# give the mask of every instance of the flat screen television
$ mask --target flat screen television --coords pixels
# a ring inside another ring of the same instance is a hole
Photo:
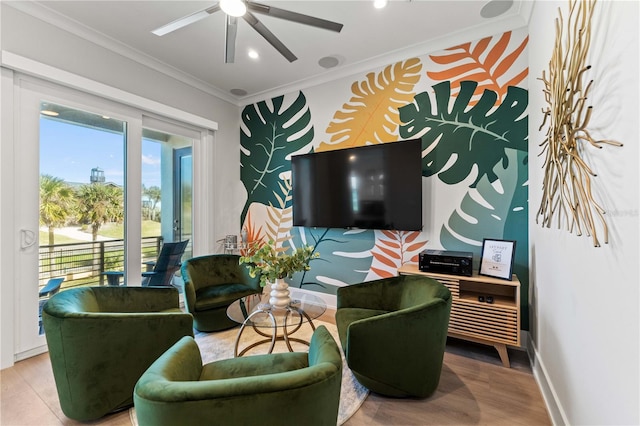
[[[422,229],[422,178],[421,139],[410,140],[292,156],[293,216],[293,225],[307,227],[378,229],[414,231]]]

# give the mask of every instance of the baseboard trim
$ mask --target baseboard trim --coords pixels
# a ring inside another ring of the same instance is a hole
[[[569,423],[565,413],[561,405],[543,362],[540,358],[536,347],[530,333],[527,333],[527,344],[526,346],[533,373],[535,379],[539,387],[544,400],[553,425],[568,425]]]
[[[310,294],[320,298],[324,301],[328,309],[332,309],[335,310],[337,305],[337,297],[334,295],[312,291],[295,287],[289,287],[290,292],[292,297],[300,297],[305,294]]]
[[[26,351],[15,354],[14,359],[14,363],[20,361],[39,355],[43,353],[48,352],[48,348],[47,345],[43,345]]]

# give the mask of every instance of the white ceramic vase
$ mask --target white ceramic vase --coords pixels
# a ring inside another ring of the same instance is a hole
[[[271,289],[269,303],[275,308],[285,308],[289,305],[291,301],[289,287],[288,283],[283,279],[276,279],[276,282],[271,284]]]

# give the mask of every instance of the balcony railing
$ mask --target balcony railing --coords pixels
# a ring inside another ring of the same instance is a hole
[[[124,239],[117,240],[49,245],[39,247],[39,288],[43,287],[50,278],[65,277],[63,288],[94,285],[102,285],[106,283],[106,278],[102,273],[106,271],[124,271]],[[142,255],[143,271],[145,262],[155,261],[159,253],[163,239],[159,237],[142,237]]]

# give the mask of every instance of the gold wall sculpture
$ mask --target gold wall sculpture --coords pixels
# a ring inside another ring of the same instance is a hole
[[[565,24],[560,9],[556,24],[556,39],[550,63],[548,79],[543,70],[541,79],[545,86],[543,90],[548,107],[543,109],[544,117],[540,130],[548,123],[546,137],[540,145],[542,149],[541,155],[545,156],[542,200],[537,215],[536,222],[542,221],[542,226],[550,227],[555,219],[559,229],[562,221],[566,219],[567,230],[580,236],[584,232],[591,237],[595,248],[600,246],[596,225],[599,221],[604,234],[603,241],[608,243],[608,227],[604,216],[605,211],[594,198],[592,191],[592,180],[596,175],[584,159],[585,144],[601,149],[604,144],[618,146],[623,146],[614,140],[595,140],[587,128],[592,115],[592,106],[586,104],[593,80],[585,82],[585,77],[591,66],[586,64],[591,38],[591,22],[596,0],[569,0],[569,16]]]

